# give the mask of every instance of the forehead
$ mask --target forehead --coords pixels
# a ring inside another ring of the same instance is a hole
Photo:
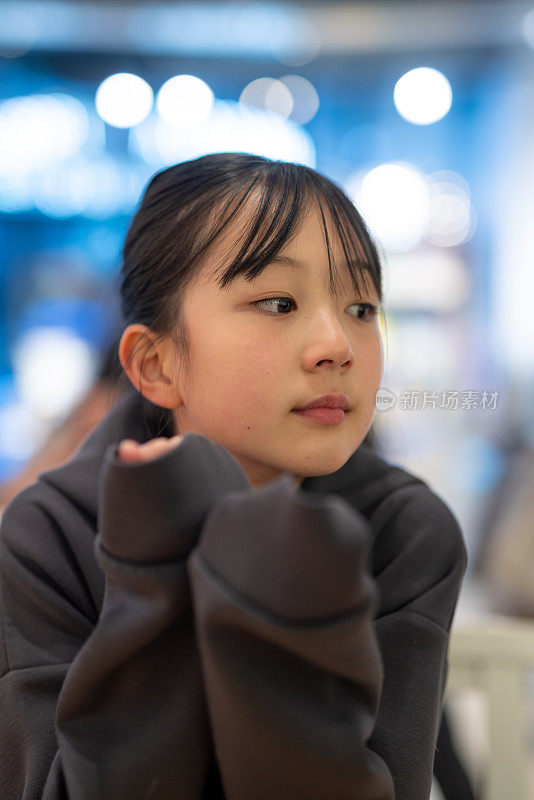
[[[318,202],[314,199],[302,210],[289,239],[282,244],[277,254],[255,269],[255,275],[251,276],[244,270],[233,277],[225,290],[229,290],[234,285],[252,284],[263,276],[276,275],[283,271],[301,278],[314,278],[318,275],[324,275],[324,287],[334,291],[336,286],[351,288],[355,285],[350,272],[356,274],[357,282],[365,288],[374,289],[375,285],[370,269],[360,261],[352,261],[350,270],[346,259],[355,259],[354,246],[349,246],[349,252],[345,254],[339,233],[327,208],[322,212]],[[254,221],[257,208],[252,201],[242,207],[236,216],[218,237],[210,249],[210,253],[201,271],[203,280],[209,283],[217,283],[239,254],[244,241],[251,233],[249,222]],[[247,254],[253,252],[264,239],[265,231],[258,229]],[[349,231],[349,237],[354,238],[354,231]],[[329,250],[331,266],[329,264]]]

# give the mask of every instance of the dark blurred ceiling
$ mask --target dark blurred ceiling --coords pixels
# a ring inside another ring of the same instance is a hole
[[[420,0],[413,2],[398,0],[367,2],[321,2],[317,0],[302,2],[224,2],[174,2],[162,0],[93,0],[0,0],[0,48],[19,47],[32,38],[31,50],[138,54],[142,55],[237,56],[261,57],[268,55],[269,46],[277,47],[277,36],[288,53],[304,32],[313,39],[313,34],[319,37],[321,55],[414,51],[445,48],[460,49],[494,47],[527,46],[522,31],[524,17],[534,6],[534,0]]]

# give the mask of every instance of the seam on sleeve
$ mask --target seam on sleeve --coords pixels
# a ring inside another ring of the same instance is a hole
[[[46,664],[12,668],[10,666],[0,677],[0,681],[9,676],[12,675],[39,670],[44,670],[48,671],[63,667],[70,667],[73,662],[71,660],[66,662],[62,662],[50,664]]]
[[[112,561],[121,566],[136,568],[148,568],[168,566],[174,564],[178,565],[181,562],[186,562],[190,554],[190,551],[184,555],[168,559],[147,560],[137,561],[124,559],[112,553],[104,547],[101,541],[101,537],[99,534],[95,539],[95,543],[98,549],[108,558]]]
[[[253,600],[233,586],[215,571],[197,549],[195,554],[203,570],[208,574],[210,579],[215,583],[240,606],[245,606],[249,612],[263,618],[270,623],[291,628],[305,629],[310,628],[327,627],[333,624],[343,624],[352,617],[362,613],[369,607],[370,601],[367,595],[361,605],[352,608],[342,612],[327,616],[308,618],[301,620],[281,616]]]
[[[442,632],[445,636],[449,637],[450,632],[439,623],[427,616],[416,610],[405,608],[401,608],[375,618],[375,622],[378,622],[383,619],[390,617],[402,615],[409,616],[414,616],[432,625]]]

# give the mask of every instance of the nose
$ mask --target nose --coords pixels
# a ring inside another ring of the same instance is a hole
[[[310,330],[308,341],[304,358],[307,369],[313,369],[316,365],[329,364],[336,366],[350,366],[354,360],[354,354],[350,340],[337,315],[332,312],[325,311],[316,315]]]

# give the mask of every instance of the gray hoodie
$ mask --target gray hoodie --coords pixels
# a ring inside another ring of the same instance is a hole
[[[173,432],[158,429],[159,409],[128,389],[68,463],[42,474],[5,507],[0,527],[0,760],[0,800],[145,800],[428,800],[446,677],[449,633],[468,557],[456,516],[424,481],[383,459],[363,443],[335,474],[305,479],[299,489],[287,473],[254,490],[237,460],[223,447],[198,434],[186,433],[180,445],[148,464],[125,464],[116,455],[122,437],[143,441]]]

